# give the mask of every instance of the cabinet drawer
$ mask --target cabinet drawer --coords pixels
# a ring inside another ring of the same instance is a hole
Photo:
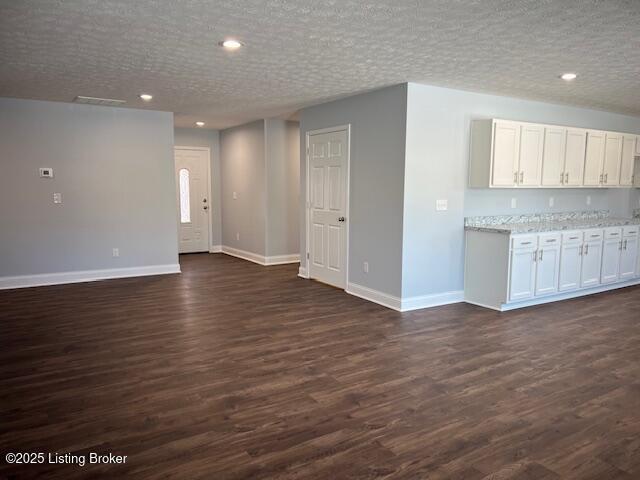
[[[635,225],[633,226],[627,226],[623,227],[623,236],[626,237],[631,237],[638,236],[638,235],[640,231],[640,226]]]
[[[570,232],[562,232],[562,245],[581,244],[583,241],[583,231],[572,231]]]
[[[543,248],[543,247],[547,246],[559,245],[561,241],[561,234],[556,232],[552,233],[546,233],[538,235],[538,244],[539,248]]]
[[[621,238],[622,234],[622,229],[619,227],[609,227],[604,230],[605,239],[612,239]]]
[[[601,230],[587,230],[585,231],[584,232],[584,241],[587,242],[587,241],[602,240],[603,238],[603,231]]]
[[[512,237],[512,245],[511,243],[513,249],[524,248],[537,248],[537,235],[533,235],[524,235],[516,236]]]

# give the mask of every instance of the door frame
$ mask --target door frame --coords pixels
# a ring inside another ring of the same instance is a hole
[[[212,216],[213,210],[211,174],[212,169],[211,162],[211,149],[207,147],[189,146],[179,145],[174,145],[174,180],[175,182],[176,169],[175,154],[176,150],[188,150],[203,151],[207,152],[208,159],[207,164],[207,181],[206,185],[209,202],[209,208],[207,212],[209,226],[208,231],[209,229],[208,249],[209,253],[214,253],[213,236],[213,220]],[[176,218],[179,218],[179,203],[177,203]],[[178,184],[175,185],[176,195],[176,200],[178,200]],[[179,244],[179,234],[180,224],[178,220],[178,235],[177,239]]]
[[[306,177],[305,182],[305,250],[306,267],[304,273],[298,274],[303,278],[310,279],[310,268],[309,264],[310,258],[310,211],[311,207],[310,196],[310,181],[309,168],[310,162],[309,147],[310,136],[321,134],[345,131],[347,136],[347,148],[346,163],[347,161],[346,176],[345,209],[346,222],[345,243],[345,285],[344,290],[347,291],[349,284],[349,260],[350,216],[350,179],[351,147],[351,123],[325,128],[305,131],[306,168],[305,173]]]

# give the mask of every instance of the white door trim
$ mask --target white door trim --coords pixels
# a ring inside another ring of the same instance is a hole
[[[175,168],[175,150],[188,150],[203,151],[207,152],[208,159],[207,166],[207,193],[209,200],[209,208],[207,212],[209,227],[209,253],[212,253],[220,251],[220,247],[213,244],[213,220],[212,216],[213,208],[213,203],[211,177],[212,168],[211,161],[211,149],[207,147],[186,146],[174,145],[174,170]],[[179,209],[179,205],[175,206]],[[176,184],[176,189],[178,188]]]
[[[350,217],[350,169],[351,137],[351,124],[345,124],[326,128],[306,131],[305,136],[306,167],[305,210],[305,225],[306,241],[304,257],[305,257],[305,268],[300,267],[298,276],[305,278],[310,278],[309,272],[310,232],[310,183],[309,166],[310,162],[309,151],[309,146],[310,136],[341,131],[345,131],[347,136],[347,153],[346,158],[347,164],[345,206],[346,226],[345,279],[345,292],[349,283],[349,238],[351,218]]]

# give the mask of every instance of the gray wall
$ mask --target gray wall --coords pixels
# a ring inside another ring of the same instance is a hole
[[[174,133],[174,142],[176,146],[205,147],[209,147],[211,154],[211,178],[212,198],[210,199],[212,212],[211,219],[212,221],[211,230],[212,245],[217,246],[222,244],[222,212],[221,201],[222,197],[219,134],[218,130],[213,130],[190,128],[175,128]]]
[[[472,118],[495,117],[517,120],[640,133],[640,118],[592,110],[454,90],[409,83],[408,92],[403,261],[402,296],[407,297],[463,290],[463,255],[464,247],[463,220],[464,216],[528,212],[597,209],[611,209],[615,214],[630,215],[631,204],[638,204],[638,191],[629,189],[541,190],[496,190],[467,188],[467,174],[470,122]],[[448,199],[449,209],[444,212],[435,212],[436,199]],[[510,209],[511,197],[517,198],[518,209]],[[549,196],[554,196],[555,207],[548,207]],[[586,205],[586,196],[591,196],[591,206]]]
[[[350,197],[349,282],[397,296],[401,294],[402,258],[402,225],[407,85],[403,84],[304,109],[300,114],[301,140],[300,243],[302,252],[306,243],[305,221],[304,217],[306,193],[306,156],[304,140],[307,131],[351,123],[351,152]],[[369,261],[369,274],[363,272],[363,261]],[[302,265],[306,267],[306,259],[301,258]]]
[[[267,256],[299,254],[299,228],[298,217],[299,195],[299,122],[292,122],[279,119],[266,119],[265,124],[266,172],[267,191],[266,248]]]
[[[265,136],[264,119],[247,124],[220,131],[220,149],[222,184],[222,245],[265,256],[266,252],[265,234],[266,212]],[[237,195],[236,199],[232,198],[234,190]],[[241,237],[237,241],[236,233]]]
[[[177,228],[173,158],[173,120],[172,113],[27,100],[0,99],[0,269],[0,276],[9,276],[172,264],[178,264]],[[56,176],[52,180],[38,177],[38,167],[52,167]],[[55,206],[51,198],[54,192],[62,193],[63,203]],[[120,257],[114,258],[111,251],[115,247],[120,248]]]

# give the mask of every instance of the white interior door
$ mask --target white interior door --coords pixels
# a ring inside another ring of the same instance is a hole
[[[208,150],[175,147],[175,164],[177,195],[179,230],[179,253],[209,252],[210,213],[211,209],[208,192],[209,188],[209,154]]]
[[[348,171],[348,132],[346,129],[327,133],[310,134],[308,138],[309,218],[307,235],[309,240],[309,255],[308,264],[310,277],[340,288],[346,288],[347,234],[347,224],[346,211]]]

